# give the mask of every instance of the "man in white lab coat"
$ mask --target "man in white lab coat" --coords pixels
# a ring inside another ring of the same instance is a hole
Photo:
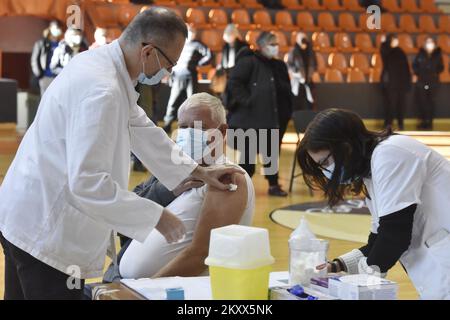
[[[168,9],[152,8],[138,15],[130,24],[119,39],[108,45],[81,54],[75,57],[50,86],[43,97],[35,120],[24,137],[0,189],[0,238],[5,256],[5,299],[81,299],[85,279],[101,276],[107,247],[112,230],[143,242],[154,227],[170,242],[178,241],[184,234],[184,227],[180,220],[164,208],[127,190],[129,175],[129,156],[131,150],[167,188],[173,189],[190,176],[226,191],[227,186],[218,181],[223,175],[239,173],[239,169],[231,167],[200,167],[174,144],[161,129],[155,126],[136,103],[138,96],[134,89],[136,82],[155,84],[174,66],[182,50],[187,33],[184,21]]]

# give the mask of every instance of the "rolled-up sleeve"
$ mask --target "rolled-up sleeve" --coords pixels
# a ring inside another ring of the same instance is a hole
[[[170,190],[172,190],[191,174],[198,164],[183,152],[168,136],[162,128],[156,126],[146,115],[143,109],[136,105],[130,109],[130,122],[131,148],[133,152],[162,184]]]
[[[121,188],[111,175],[113,166],[115,147],[119,131],[117,127],[121,124],[120,113],[121,106],[117,106],[117,100],[107,91],[95,90],[97,91],[83,99],[79,105],[74,107],[71,113],[66,136],[66,154],[68,173],[68,184],[72,197],[71,204],[84,214],[118,232],[139,241],[143,242],[158,222],[163,209],[160,205],[138,196],[132,192]]]

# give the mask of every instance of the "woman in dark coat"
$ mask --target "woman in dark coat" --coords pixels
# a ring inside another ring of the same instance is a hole
[[[411,77],[408,60],[406,54],[398,45],[398,39],[396,35],[391,35],[386,38],[386,43],[390,44],[390,47],[382,46],[381,51],[383,62],[382,81],[383,89],[387,98],[387,103],[385,103],[385,127],[391,127],[394,115],[394,111],[397,118],[399,131],[404,129],[404,115],[406,100],[406,95],[411,87]]]
[[[278,45],[276,36],[269,32],[263,32],[257,39],[259,50],[255,52],[246,47],[240,51],[236,66],[230,74],[224,97],[224,103],[228,110],[228,124],[231,129],[242,129],[246,131],[254,128],[257,132],[258,141],[250,141],[246,140],[244,154],[245,158],[240,161],[241,166],[252,176],[255,171],[255,164],[254,159],[257,154],[250,154],[253,148],[257,146],[256,151],[264,156],[264,150],[260,150],[260,137],[266,139],[267,147],[270,152],[266,155],[272,159],[272,152],[279,152],[282,139],[292,114],[291,89],[289,76],[285,63],[278,59]],[[280,196],[287,196],[286,192],[282,190],[278,182],[278,157],[276,157],[276,172],[266,172],[266,178],[269,183],[269,195]],[[274,133],[273,129],[279,133],[278,140],[272,138]],[[275,165],[271,162],[264,165],[266,169]],[[267,139],[262,133],[266,131],[260,129],[268,129]],[[278,143],[278,147],[270,148],[273,143]]]
[[[413,67],[414,72],[417,77],[416,90],[416,95],[419,108],[419,115],[421,122],[418,127],[418,129],[423,129],[432,130],[432,126],[434,109],[434,97],[439,86],[439,74],[444,71],[443,59],[441,49],[437,47],[433,38],[427,36],[423,49],[422,47],[414,60]]]

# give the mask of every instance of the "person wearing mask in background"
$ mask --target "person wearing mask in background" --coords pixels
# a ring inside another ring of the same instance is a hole
[[[450,299],[450,213],[448,209],[450,205],[450,162],[435,150],[410,137],[394,133],[389,129],[379,133],[367,130],[361,118],[354,112],[338,109],[327,109],[318,114],[308,127],[301,142],[297,156],[306,184],[313,189],[322,190],[331,208],[348,196],[363,195],[372,217],[371,232],[366,245],[342,255],[328,264],[320,265],[318,269],[328,268],[329,273],[344,271],[350,274],[367,274],[382,277],[399,261],[403,266],[416,289],[422,299]]]
[[[421,123],[418,125],[418,129],[432,130],[433,126],[434,102],[434,98],[439,85],[439,74],[444,71],[443,59],[441,50],[436,44],[433,38],[427,37],[423,46],[413,61],[413,70],[417,78],[416,89],[416,93],[419,110],[419,114]]]
[[[221,61],[216,67],[217,70],[222,70],[228,74],[234,67],[236,63],[236,58],[241,48],[248,46],[246,42],[242,40],[242,37],[240,33],[235,24],[228,24],[225,29],[223,35],[224,45],[222,49]]]
[[[317,62],[315,54],[307,37],[303,32],[299,32],[296,37],[296,43],[293,49],[289,53],[287,62],[291,77],[291,84],[294,97],[298,98],[298,102],[300,109],[312,109],[312,105],[314,101],[311,90],[312,80],[312,76],[317,67]]]
[[[272,129],[277,129],[279,133],[279,148],[291,116],[292,110],[291,87],[288,71],[285,63],[278,58],[279,48],[276,35],[270,32],[262,32],[257,40],[258,50],[254,51],[248,48],[242,49],[237,58],[237,63],[230,75],[224,95],[224,104],[229,111],[228,122],[231,129],[256,129],[259,134],[259,129],[268,129],[267,140],[268,151],[279,152],[280,148],[273,150],[271,141]],[[250,145],[251,142],[246,139],[244,152],[242,152],[239,163],[251,177],[255,172],[254,160],[257,154],[250,154],[253,149]],[[279,185],[278,173],[264,175],[269,183],[268,195],[286,197],[288,195]],[[260,136],[258,133],[257,153],[260,153]],[[271,166],[267,163],[263,167]]]
[[[182,93],[186,92],[187,99],[196,92],[198,77],[197,67],[208,64],[211,60],[212,54],[209,48],[200,41],[196,39],[196,31],[192,26],[188,26],[189,31],[187,40],[184,47],[177,64],[173,69],[170,79],[171,89],[166,112],[164,119],[164,129],[166,132],[170,132],[172,123],[176,120],[176,115]]]
[[[55,50],[53,56],[51,60],[50,67],[56,75],[60,73],[65,66],[67,66],[71,59],[76,55],[81,52],[86,51],[88,47],[84,39],[82,31],[78,29],[69,28],[65,33],[64,38],[59,44]]]
[[[411,75],[408,60],[406,54],[399,46],[399,41],[397,35],[388,35],[386,38],[386,43],[390,45],[381,48],[385,51],[381,51],[383,61],[382,82],[387,99],[387,103],[385,103],[385,118],[384,127],[392,127],[393,116],[394,111],[398,122],[398,130],[404,130],[404,115],[406,100],[406,95],[411,87]]]
[[[94,33],[94,40],[95,40],[89,48],[90,49],[94,49],[103,45],[107,44],[107,31],[106,29],[97,27]]]
[[[45,91],[56,76],[52,71],[50,67],[51,60],[55,50],[58,46],[60,38],[62,34],[62,30],[58,21],[51,21],[48,28],[44,30],[43,37],[34,44],[31,57],[31,68],[34,75],[38,80],[40,89],[41,97]]]

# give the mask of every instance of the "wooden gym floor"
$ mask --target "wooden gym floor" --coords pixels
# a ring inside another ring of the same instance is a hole
[[[273,269],[277,271],[288,270],[288,240],[291,230],[276,224],[270,220],[269,214],[272,210],[289,205],[312,200],[321,200],[320,194],[315,194],[311,198],[301,178],[295,181],[293,192],[286,198],[267,197],[267,183],[263,177],[257,174],[253,179],[256,191],[256,205],[253,225],[269,229],[272,254],[276,260]],[[13,124],[1,124],[0,129],[0,184],[14,156],[22,136],[16,132]],[[280,182],[286,190],[288,189],[290,172],[295,146],[295,134],[291,133],[287,135],[282,148],[280,164]],[[399,283],[400,288],[399,293],[399,299],[417,299],[417,294],[415,290],[401,266],[397,264],[389,273],[388,278]],[[417,137],[428,144],[433,145],[446,156],[450,158],[450,136],[444,133],[437,135]],[[332,239],[326,239],[330,241],[329,258],[333,258],[339,255],[361,246],[361,243]],[[0,299],[3,298],[4,284],[4,256],[0,253]],[[132,172],[129,187],[133,187],[140,182],[146,179],[147,174]],[[450,130],[450,121],[443,121],[436,124],[436,130]],[[379,122],[368,121],[369,126],[378,127]],[[407,122],[407,127],[414,127]],[[100,279],[93,279],[90,281],[97,281]]]

